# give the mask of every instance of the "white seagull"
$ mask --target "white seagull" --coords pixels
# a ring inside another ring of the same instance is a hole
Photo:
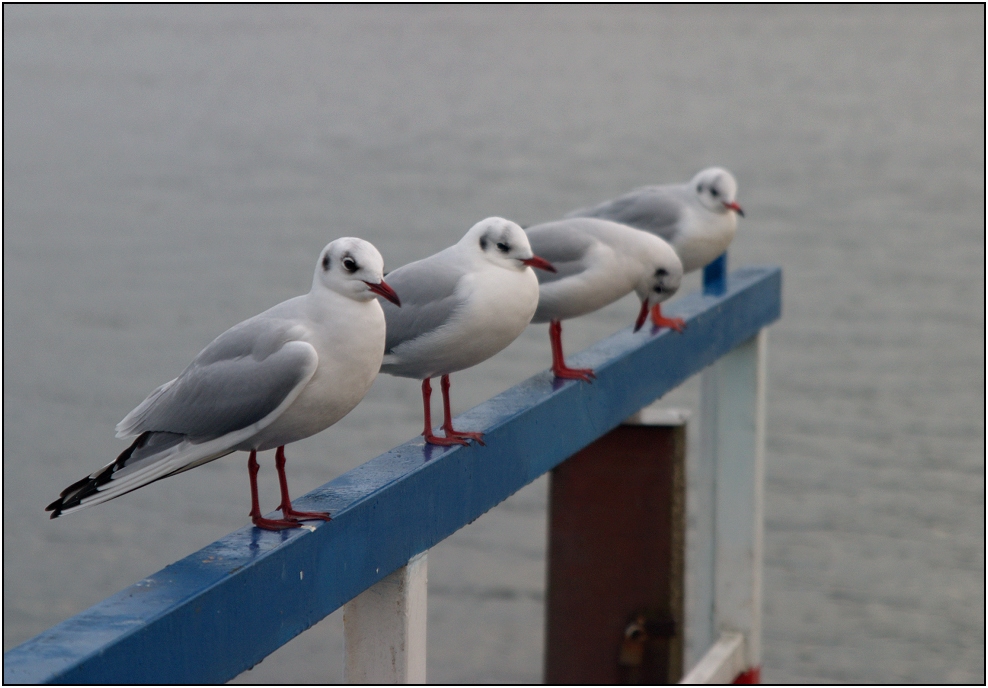
[[[532,268],[553,271],[552,265],[532,252],[525,231],[514,222],[498,217],[490,217],[475,224],[459,242],[429,257],[406,265],[387,274],[388,282],[403,296],[401,309],[382,301],[387,324],[387,333],[382,372],[397,376],[421,379],[425,422],[423,435],[427,443],[440,445],[467,444],[470,438],[482,443],[483,432],[457,432],[452,426],[449,396],[449,374],[477,364],[496,354],[517,338],[529,323],[538,305],[540,286]],[[440,375],[444,407],[444,437],[434,435],[430,407],[431,387],[430,378]]]
[[[250,515],[255,526],[272,531],[299,526],[298,519],[330,519],[325,512],[300,512],[292,509],[284,467],[284,445],[318,433],[341,419],[361,401],[379,371],[384,350],[385,318],[375,294],[399,305],[398,295],[383,279],[383,259],[375,247],[362,239],[346,237],[331,242],[321,251],[310,292],[279,304],[227,330],[204,349],[179,376],[156,389],[115,427],[118,438],[137,438],[116,460],[65,489],[46,509],[54,517],[109,500],[160,479],[177,474],[239,450],[251,452],[248,460],[252,506]],[[280,482],[282,519],[262,519],[258,501],[256,452],[277,447],[276,462]]]
[[[635,291],[643,303],[635,325],[636,332],[644,323],[650,309],[673,295],[679,287],[683,272],[682,262],[672,247],[661,237],[615,222],[594,218],[571,218],[533,226],[526,230],[533,250],[553,264],[557,270],[555,274],[539,273],[540,292],[538,308],[531,322],[548,322],[552,353],[552,370],[557,378],[589,380],[594,376],[592,369],[577,369],[566,367],[561,342],[561,320],[576,317],[599,309]]]
[[[744,216],[743,210],[736,200],[737,184],[732,174],[723,168],[713,167],[700,171],[686,184],[651,186],[639,188],[615,199],[569,213],[566,217],[594,217],[616,221],[658,235],[670,243],[678,254],[687,273],[705,266],[723,253],[734,238],[737,225],[736,215]],[[660,306],[656,305],[652,312],[653,323],[680,330],[684,327],[681,319],[662,318]]]

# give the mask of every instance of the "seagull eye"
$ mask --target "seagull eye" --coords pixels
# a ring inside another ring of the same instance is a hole
[[[655,292],[660,294],[663,293],[663,287],[660,285],[656,285],[653,290]]]
[[[328,271],[330,268],[330,257],[327,253],[323,258],[322,262],[322,266],[324,270],[324,271]]]
[[[353,273],[357,271],[359,266],[355,260],[351,257],[345,257],[342,262],[343,266],[348,272]]]
[[[500,242],[496,244],[497,248],[502,252],[506,253],[509,251],[510,247],[507,243],[501,242]]]
[[[719,193],[717,189],[713,187],[711,187],[710,192],[713,197],[718,197]]]
[[[660,268],[656,270],[655,275],[657,277],[663,277],[669,274],[667,270],[663,268]]]

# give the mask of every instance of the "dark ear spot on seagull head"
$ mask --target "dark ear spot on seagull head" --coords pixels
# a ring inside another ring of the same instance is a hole
[[[548,262],[543,259],[533,255],[527,234],[518,224],[500,217],[489,217],[475,224],[461,241],[469,241],[469,245],[478,245],[486,259],[504,268],[514,270],[523,270],[528,266],[552,271],[556,271]]]
[[[490,248],[502,254],[507,255],[511,253],[512,245],[509,238],[506,236],[508,232],[503,228],[491,227],[479,238],[479,244],[482,251],[487,252]]]
[[[480,249],[491,259],[497,260],[497,258],[509,256],[515,246],[515,241],[512,240],[512,229],[518,226],[507,220],[497,217],[490,217],[477,223],[468,231],[467,236],[475,236]]]
[[[643,268],[636,286],[635,291],[641,301],[649,307],[656,305],[668,299],[678,291],[682,278],[682,262],[671,246],[660,239],[653,241],[649,241],[647,246],[643,249]]]
[[[378,250],[370,243],[356,237],[343,237],[332,242],[325,247],[316,269],[313,288],[328,289],[358,301],[373,301],[377,292],[369,286],[383,282],[384,261]],[[388,286],[381,295],[390,300],[393,293]]]
[[[737,189],[737,184],[732,174],[724,168],[712,167],[703,170],[696,174],[692,180],[700,203],[710,211],[722,214],[733,210],[743,217],[743,212],[735,200]]]

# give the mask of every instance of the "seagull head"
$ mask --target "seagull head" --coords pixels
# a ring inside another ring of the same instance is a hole
[[[712,167],[703,170],[694,176],[690,183],[696,193],[701,205],[713,212],[718,213],[734,212],[744,218],[744,212],[735,199],[737,188],[736,180],[730,172],[722,168]]]
[[[315,270],[313,289],[325,288],[358,301],[371,301],[378,295],[399,306],[400,302],[398,296],[383,278],[383,258],[377,249],[367,241],[352,237],[345,237],[334,240],[323,249]]]
[[[653,242],[643,257],[642,275],[635,290],[642,302],[641,310],[635,324],[635,332],[643,325],[650,309],[671,297],[679,289],[683,274],[682,263],[675,251],[666,241]]]
[[[521,272],[529,267],[555,272],[555,268],[549,262],[533,253],[526,233],[518,224],[500,217],[490,217],[477,223],[469,230],[460,243],[484,259],[500,267]]]

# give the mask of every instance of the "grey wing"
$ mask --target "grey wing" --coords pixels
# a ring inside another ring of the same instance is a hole
[[[682,214],[683,204],[675,190],[669,187],[652,186],[641,188],[619,197],[592,207],[571,212],[565,217],[597,217],[618,222],[656,234],[667,240],[672,240],[678,222]]]
[[[258,316],[230,329],[205,348],[179,377],[156,390],[117,425],[117,436],[122,437],[133,436],[147,431],[172,433],[203,441],[246,427],[265,418],[310,379],[318,364],[318,355],[310,344],[292,338],[290,330],[297,325],[290,322],[262,318]]]
[[[540,270],[535,272],[540,285],[554,282],[584,271],[586,267],[584,258],[596,241],[592,236],[580,230],[583,218],[573,218],[540,224],[526,229],[533,252],[553,264],[556,269],[556,273]]]
[[[386,317],[386,331],[385,354],[390,353],[401,344],[433,331],[447,322],[462,304],[456,293],[457,285],[466,272],[454,262],[445,260],[445,255],[441,252],[428,259],[408,264],[389,273],[386,281],[401,298],[401,308],[382,298],[378,298]]]

